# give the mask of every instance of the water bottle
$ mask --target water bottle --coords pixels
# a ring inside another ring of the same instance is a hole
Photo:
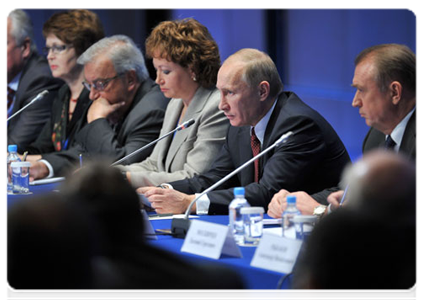
[[[287,207],[282,214],[282,235],[285,237],[290,237],[295,238],[295,224],[292,219],[296,216],[301,215],[300,211],[297,209],[296,204],[296,196],[291,195],[287,195]]]
[[[11,163],[17,161],[21,161],[17,153],[17,145],[9,145],[8,147],[7,166],[7,179],[8,177],[7,186],[7,190],[8,194],[13,194],[13,187],[12,176]]]
[[[243,219],[240,211],[242,207],[250,207],[250,205],[245,198],[245,189],[242,187],[234,188],[234,198],[231,202],[229,206],[229,221],[230,229],[232,230],[234,238],[237,243],[243,243],[244,239],[244,232]]]

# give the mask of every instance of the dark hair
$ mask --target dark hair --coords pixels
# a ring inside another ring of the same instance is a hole
[[[416,58],[414,53],[405,45],[393,44],[383,44],[379,45],[373,46],[362,51],[355,59],[355,65],[357,65],[365,59],[370,57],[373,58],[377,70],[375,75],[375,79],[378,84],[379,88],[382,92],[386,91],[389,85],[393,81],[397,81],[411,93],[415,96],[416,86]]]
[[[95,13],[88,10],[71,10],[69,11],[56,13],[47,20],[43,27],[43,36],[46,38],[49,34],[53,34],[67,44],[71,44],[75,49],[77,55],[80,55],[93,44],[104,37],[104,30],[101,21]]]
[[[53,193],[48,195],[40,196],[16,203],[8,210],[8,281],[13,288],[20,289],[83,289],[90,288],[92,284],[93,272],[91,265],[91,258],[94,253],[96,232],[92,232],[93,225],[88,217],[81,208],[66,202],[60,193]]]
[[[82,169],[74,176],[69,177],[62,188],[62,192],[67,199],[72,202],[83,207],[90,217],[94,218],[103,229],[108,241],[112,246],[115,243],[126,243],[139,242],[143,240],[143,221],[139,197],[129,182],[124,179],[120,171],[105,164],[97,163],[91,163]]]
[[[413,287],[416,282],[416,227],[396,220],[395,215],[385,218],[363,211],[354,211],[345,207],[334,212],[323,218],[316,226],[303,246],[293,271],[293,288],[298,289],[308,288],[315,289],[408,289]]]
[[[218,71],[220,67],[220,56],[218,46],[206,27],[194,19],[187,18],[182,20],[168,21],[162,22],[155,27],[146,41],[146,55],[150,58],[157,57],[164,58],[180,65],[185,68],[190,67],[195,74],[198,83],[205,88],[210,88],[216,85]]]

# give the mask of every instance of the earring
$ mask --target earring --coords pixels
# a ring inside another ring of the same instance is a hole
[[[192,79],[195,83],[197,80],[195,74],[192,78]]]

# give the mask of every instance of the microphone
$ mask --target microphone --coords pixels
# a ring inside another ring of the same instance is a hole
[[[200,198],[204,195],[213,190],[220,185],[225,182],[234,175],[265,154],[274,148],[280,145],[286,141],[288,137],[294,134],[291,130],[283,135],[272,145],[257,155],[246,162],[230,173],[198,195],[190,204],[187,209],[185,213],[184,218],[175,218],[172,220],[171,229],[172,235],[178,238],[184,238],[189,228],[191,222],[189,219],[189,215],[191,210],[193,206],[198,200]]]
[[[41,99],[49,93],[49,91],[47,90],[45,90],[40,93],[30,102],[7,119],[7,121],[11,120],[13,118],[17,115],[19,114],[29,106],[33,104],[35,102]]]
[[[116,161],[110,165],[111,167],[121,163],[122,162],[136,154],[151,146],[155,144],[159,141],[165,138],[175,132],[183,130],[189,127],[196,122],[193,118],[183,123],[178,126],[173,130],[169,132],[155,140],[144,146],[136,150],[124,157]]]

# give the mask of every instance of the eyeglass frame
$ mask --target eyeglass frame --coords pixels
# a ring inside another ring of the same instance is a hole
[[[55,54],[60,54],[64,52],[64,51],[68,49],[73,48],[73,46],[72,45],[68,45],[64,44],[65,45],[54,45],[51,47],[43,47],[43,52],[46,56],[47,55],[51,52],[49,51],[52,50],[52,53]]]
[[[87,90],[90,91],[93,86],[95,90],[100,91],[104,91],[107,86],[112,80],[116,79],[121,76],[125,74],[126,73],[119,73],[113,77],[104,79],[98,79],[94,80],[92,84],[90,84],[84,80],[83,79],[82,83]],[[101,87],[96,86],[100,83]]]

